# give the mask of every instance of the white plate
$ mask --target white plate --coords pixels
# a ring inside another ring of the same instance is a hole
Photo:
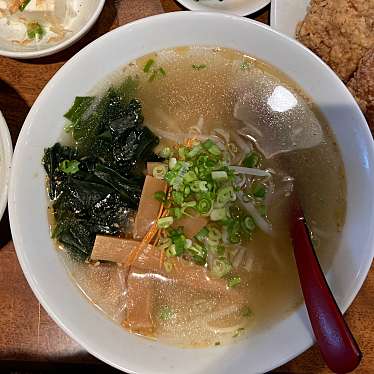
[[[271,15],[270,24],[272,28],[290,37],[295,38],[296,27],[299,22],[303,20],[307,12],[307,8],[309,4],[310,0],[272,0],[271,11]]]
[[[21,59],[28,59],[48,56],[67,48],[83,37],[92,27],[101,13],[105,3],[105,0],[93,0],[85,1],[75,0],[75,9],[77,9],[77,15],[68,26],[71,31],[65,38],[56,44],[42,43],[39,45],[22,46],[8,41],[1,37],[1,32],[0,35],[0,55]]]
[[[9,213],[13,238],[19,260],[28,282],[41,303],[53,319],[73,338],[96,357],[128,373],[151,374],[243,374],[264,373],[290,360],[312,345],[313,337],[305,308],[301,307],[283,320],[260,332],[231,345],[201,349],[185,349],[168,346],[130,334],[106,317],[87,300],[73,283],[61,262],[50,237],[47,211],[48,201],[45,189],[45,173],[41,164],[44,148],[52,145],[61,137],[64,125],[63,115],[76,96],[85,95],[108,75],[136,58],[161,49],[187,45],[201,45],[233,48],[271,63],[297,82],[315,102],[330,124],[340,150],[345,167],[347,180],[347,215],[340,246],[336,252],[327,277],[341,309],[346,310],[360,289],[372,262],[374,250],[374,172],[374,150],[373,139],[361,111],[348,90],[329,67],[302,45],[262,24],[246,18],[217,13],[175,12],[139,20],[116,29],[98,39],[82,50],[62,67],[46,86],[32,107],[22,128],[15,150],[9,194]]]
[[[10,175],[10,171],[12,154],[12,144],[10,134],[6,122],[0,110],[0,221],[2,217],[7,204],[7,200],[8,184]]]
[[[244,16],[252,14],[258,11],[263,8],[270,3],[270,0],[225,0],[221,1],[217,0],[201,0],[197,1],[193,0],[176,0],[182,5],[189,10],[198,11],[206,11],[219,12],[226,13],[239,16]]]

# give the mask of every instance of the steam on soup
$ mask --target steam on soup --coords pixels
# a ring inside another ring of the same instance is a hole
[[[337,245],[345,214],[345,182],[342,163],[332,135],[311,104],[296,85],[269,65],[234,50],[197,47],[184,47],[164,51],[140,58],[112,76],[89,96],[76,98],[73,106],[65,115],[68,121],[63,139],[67,145],[56,144],[45,152],[44,163],[48,176],[48,190],[51,201],[52,233],[63,252],[63,257],[76,283],[93,303],[129,331],[177,345],[190,346],[218,345],[249,332],[253,334],[284,317],[302,301],[288,231],[287,206],[296,185],[304,207],[323,266],[327,267]]]

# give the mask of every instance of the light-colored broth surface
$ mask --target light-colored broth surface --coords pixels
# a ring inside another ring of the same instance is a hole
[[[134,274],[146,281],[150,279],[155,283],[155,316],[159,316],[167,304],[168,319],[156,318],[157,338],[168,343],[186,346],[202,346],[222,343],[245,335],[242,327],[254,334],[283,318],[301,303],[302,298],[287,226],[287,209],[289,177],[293,178],[302,202],[323,268],[327,270],[339,243],[339,233],[344,223],[346,186],[342,161],[330,130],[296,85],[269,65],[234,50],[196,47],[182,47],[142,57],[120,70],[95,89],[93,93],[99,93],[111,84],[117,84],[130,75],[139,77],[140,84],[136,95],[142,103],[146,125],[161,138],[160,147],[171,143],[170,136],[176,140],[184,137],[191,127],[203,122],[203,133],[208,135],[218,128],[232,133],[246,125],[234,116],[235,106],[246,94],[254,97],[253,105],[259,104],[257,114],[261,126],[277,126],[276,120],[291,125],[302,120],[305,125],[318,123],[321,130],[319,143],[311,148],[300,149],[295,142],[287,149],[287,139],[279,139],[284,147],[272,157],[263,161],[266,167],[275,171],[274,182],[274,193],[269,198],[268,216],[273,226],[273,233],[271,237],[258,230],[252,241],[240,244],[247,247],[245,268],[241,269],[242,283],[234,290],[245,300],[251,314],[243,319],[243,312],[236,307],[236,295],[231,299],[226,294],[213,297],[200,290],[193,290],[161,279],[153,274]],[[114,320],[121,322],[126,305],[126,291],[124,285],[124,269],[114,264],[90,264],[80,263],[64,258],[74,279],[88,298]],[[294,114],[291,109],[275,113],[261,105],[263,97],[268,100],[275,87],[284,87],[298,103]],[[149,81],[150,74],[144,73],[143,68],[150,58],[155,60],[155,68],[162,67],[166,74]],[[256,138],[255,131],[250,137]]]

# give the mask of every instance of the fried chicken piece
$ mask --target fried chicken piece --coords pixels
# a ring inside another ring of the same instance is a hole
[[[297,39],[323,59],[339,76],[346,83],[356,70],[361,59],[368,50],[374,47],[374,0],[311,0],[310,6],[307,14],[305,18],[298,26],[296,33]]]
[[[350,80],[347,85],[349,89],[356,99],[366,117],[366,118],[371,129],[374,130],[374,48],[371,48],[365,55],[361,60],[359,64],[358,68],[354,75]]]

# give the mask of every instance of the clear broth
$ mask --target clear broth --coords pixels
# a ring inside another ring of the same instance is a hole
[[[204,133],[209,134],[214,127],[228,131],[242,125],[233,114],[235,105],[243,93],[254,92],[258,95],[266,95],[269,87],[281,86],[290,91],[305,108],[305,113],[311,113],[321,126],[323,137],[319,145],[306,149],[290,149],[266,160],[265,165],[277,172],[274,195],[269,210],[269,217],[273,225],[274,234],[271,238],[258,230],[252,241],[242,244],[247,246],[246,270],[243,269],[242,282],[236,290],[246,299],[251,312],[244,323],[246,331],[255,334],[284,318],[302,302],[302,298],[285,216],[287,209],[287,193],[281,192],[285,175],[294,178],[312,232],[315,245],[324,270],[328,269],[339,243],[341,229],[344,223],[346,207],[346,185],[342,161],[332,133],[320,114],[299,87],[287,77],[268,64],[230,49],[195,47],[183,47],[163,51],[142,57],[118,71],[92,91],[98,95],[111,85],[119,83],[129,76],[138,76],[140,81],[137,96],[142,102],[146,125],[161,137],[161,146],[171,142],[160,134],[168,133],[183,136],[202,119]],[[214,298],[205,294],[159,280],[152,275],[137,274],[140,276],[153,279],[156,284],[155,316],[166,304],[174,311],[167,321],[155,317],[157,338],[167,343],[185,346],[204,346],[224,343],[245,335],[242,330],[244,316],[235,307],[235,303],[222,296]],[[77,285],[92,302],[111,318],[120,323],[126,306],[126,290],[123,283],[124,269],[114,264],[89,265],[75,262],[64,256],[65,262]],[[161,75],[150,81],[150,75],[143,71],[145,65],[150,58],[155,60],[154,68],[162,67],[167,75]],[[262,91],[258,87],[267,87]]]

